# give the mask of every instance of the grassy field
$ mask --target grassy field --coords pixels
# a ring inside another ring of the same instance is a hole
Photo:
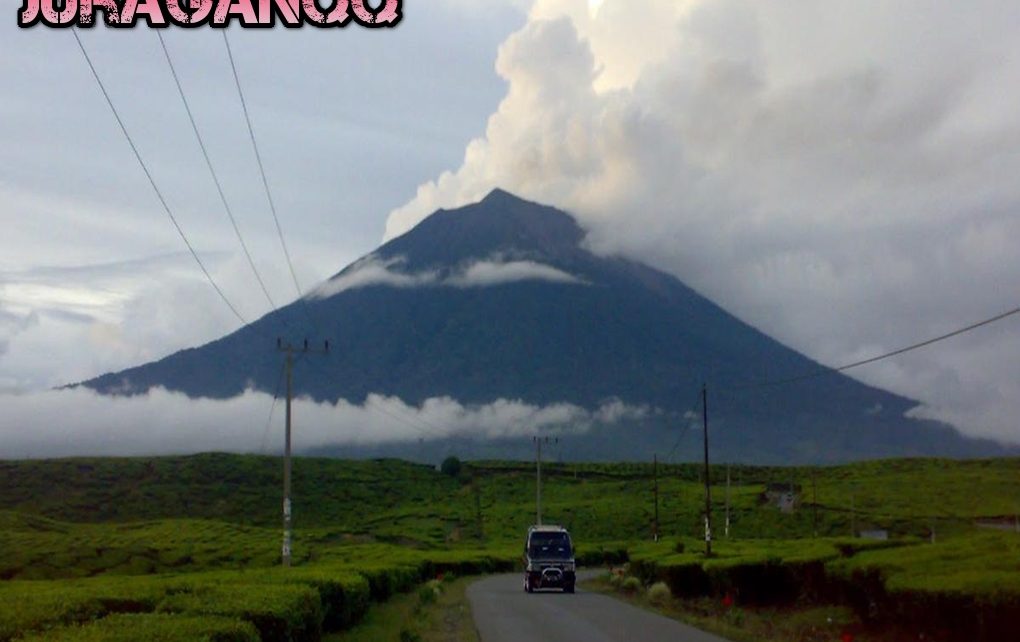
[[[391,460],[358,462],[300,458],[294,465],[294,570],[278,570],[282,465],[278,458],[210,454],[191,457],[0,462],[0,642],[42,632],[53,639],[118,639],[133,627],[152,632],[152,639],[319,639],[323,632],[343,630],[364,613],[369,603],[412,588],[443,570],[478,574],[511,567],[518,558],[522,535],[534,519],[534,467],[516,462],[472,462],[455,478],[427,466]],[[993,610],[1020,598],[1020,534],[976,528],[976,520],[1009,520],[1020,512],[1020,460],[949,461],[896,460],[820,468],[731,468],[728,492],[724,466],[711,469],[717,556],[702,557],[704,493],[699,465],[659,465],[659,543],[650,542],[654,515],[652,464],[548,464],[543,467],[543,513],[546,521],[562,523],[572,531],[582,557],[595,561],[631,557],[633,571],[649,584],[668,575],[681,591],[688,581],[705,597],[740,587],[748,600],[760,578],[787,582],[789,593],[818,581],[818,596],[839,586],[862,586],[889,599],[890,617],[921,604],[962,604],[961,595]],[[786,513],[762,498],[767,484],[791,484],[798,492],[794,511]],[[874,543],[850,538],[852,529],[887,529],[894,542]],[[823,580],[799,574],[821,570]],[[937,544],[927,544],[934,526]],[[724,534],[728,502],[729,538]]]
[[[372,607],[362,622],[349,630],[324,637],[324,642],[377,642],[383,640],[418,642],[478,642],[478,638],[465,593],[467,586],[474,578],[457,578],[448,575],[443,581],[433,580],[421,586],[418,591],[399,595],[386,603]]]

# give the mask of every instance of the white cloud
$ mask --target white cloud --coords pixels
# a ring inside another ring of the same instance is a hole
[[[371,286],[383,286],[405,288],[436,284],[440,275],[433,270],[410,274],[390,269],[401,264],[406,260],[401,257],[382,259],[374,255],[369,255],[353,264],[341,274],[323,283],[308,294],[310,298],[322,299],[329,298],[347,290]]]
[[[582,280],[568,273],[548,265],[526,260],[516,261],[480,261],[470,264],[462,271],[455,273],[444,282],[455,287],[484,287],[526,280],[540,280],[559,283],[574,284],[582,283]]]
[[[461,288],[486,287],[527,280],[537,280],[568,284],[583,284],[583,280],[554,267],[529,260],[505,260],[499,257],[488,260],[475,261],[446,274],[431,270],[409,273],[394,269],[405,263],[406,259],[402,257],[382,259],[375,255],[370,255],[355,263],[340,275],[322,284],[310,293],[308,297],[320,299],[329,298],[347,290],[370,286],[382,286],[400,288],[425,287],[456,287]]]
[[[22,391],[43,389],[63,385],[161,358],[181,348],[204,344],[237,328],[241,323],[232,315],[185,252],[118,262],[33,268],[15,271],[0,271],[0,343],[6,343],[6,351],[0,350],[0,389]],[[241,312],[249,321],[268,311],[268,304],[258,289],[252,286],[249,268],[242,257],[213,252],[201,254],[205,265]],[[271,288],[282,293],[290,286],[283,272],[276,271],[267,278]],[[28,319],[32,323],[7,323],[6,319]]]
[[[159,388],[137,397],[108,397],[83,389],[0,396],[5,411],[0,417],[0,450],[5,458],[33,458],[71,456],[130,456],[191,453],[211,451],[240,452],[278,452],[282,440],[282,408],[277,406],[272,424],[268,422],[273,401],[270,395],[250,391],[229,400],[192,399]],[[594,412],[566,403],[541,407],[502,398],[487,405],[465,406],[447,397],[429,399],[417,408],[396,398],[371,394],[362,406],[342,401],[336,405],[297,398],[293,405],[295,449],[302,451],[330,445],[368,445],[459,437],[499,438],[584,432],[597,425],[644,417],[650,411],[611,400]]]
[[[393,238],[436,209],[458,207],[499,186],[536,201],[558,205],[577,215],[596,251],[623,253],[671,272],[749,322],[816,359],[835,365],[913,342],[1015,306],[1020,288],[1020,256],[1010,240],[1020,238],[1020,125],[1014,110],[1020,99],[1020,5],[993,0],[824,3],[809,5],[791,0],[605,0],[594,13],[586,0],[535,0],[528,24],[501,45],[496,68],[509,87],[482,136],[468,143],[461,165],[420,186],[414,199],[391,213],[385,236]],[[1005,322],[1006,334],[988,329],[887,366],[853,371],[867,381],[925,401],[934,416],[952,420],[967,433],[1019,441],[1020,385],[1014,366],[1020,359],[1016,322]]]

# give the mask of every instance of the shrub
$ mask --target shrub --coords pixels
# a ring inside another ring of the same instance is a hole
[[[416,631],[412,629],[406,628],[402,628],[399,635],[399,642],[421,642],[422,640],[421,635]]]
[[[641,581],[637,577],[630,576],[623,580],[622,585],[622,590],[629,594],[635,594],[640,593],[643,588]]]
[[[0,582],[0,642],[5,642],[27,632],[54,626],[83,624],[110,614],[119,613],[137,613],[151,611],[162,597],[164,588],[158,581],[151,578],[118,578],[114,580],[98,580],[58,582],[26,582],[18,581]]]
[[[290,569],[274,569],[255,576],[252,581],[303,585],[315,588],[320,595],[323,617],[323,629],[327,631],[336,631],[348,628],[363,617],[368,608],[371,599],[369,583],[363,576],[344,567],[322,565],[315,567],[298,567]]]
[[[669,603],[672,597],[671,591],[665,583],[660,581],[652,585],[648,590],[647,594],[649,602],[657,606],[663,606]]]
[[[317,642],[321,636],[322,611],[319,593],[308,587],[289,585],[225,583],[221,584],[200,584],[193,587],[186,587],[182,592],[168,595],[158,607],[159,612],[225,616],[242,619],[252,623],[258,631],[263,642],[277,641],[284,642]]]
[[[83,626],[66,626],[23,638],[23,642],[40,642],[44,640],[52,642],[134,642],[141,640],[164,642],[259,642],[259,637],[255,628],[249,623],[234,619],[208,616],[145,615],[114,615]]]
[[[422,580],[421,571],[417,565],[393,566],[379,566],[367,567],[360,571],[369,584],[372,601],[383,602],[396,593],[405,592],[410,590]]]
[[[419,587],[418,594],[420,605],[426,605],[434,603],[442,593],[441,584],[439,580],[432,580]]]

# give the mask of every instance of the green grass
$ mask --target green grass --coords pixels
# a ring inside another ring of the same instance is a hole
[[[421,591],[402,594],[386,603],[371,607],[363,621],[350,630],[324,637],[325,642],[369,642],[411,640],[423,642],[478,642],[478,638],[465,593],[471,578],[455,578],[451,581],[433,582],[423,586]],[[434,587],[439,587],[437,596]]]

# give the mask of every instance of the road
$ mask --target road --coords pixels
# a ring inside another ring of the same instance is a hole
[[[521,574],[491,576],[468,586],[467,594],[482,642],[513,642],[530,641],[555,642],[727,642],[722,638],[711,635],[678,622],[637,608],[607,596],[578,589],[573,595],[556,592],[537,592],[529,595],[523,591]],[[579,580],[593,576],[593,571],[579,575]]]

